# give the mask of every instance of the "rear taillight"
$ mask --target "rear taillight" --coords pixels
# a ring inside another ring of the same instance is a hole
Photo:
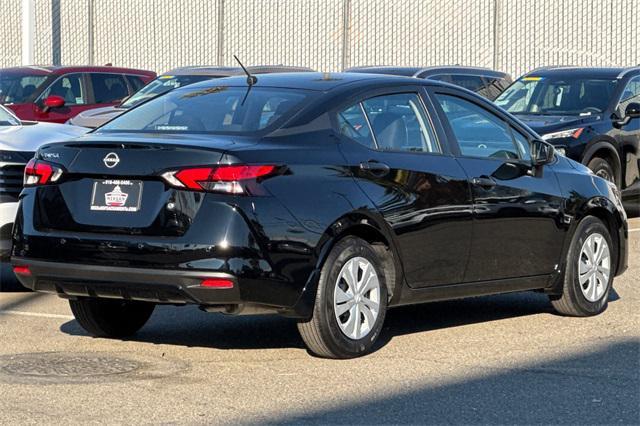
[[[28,266],[21,265],[17,265],[13,267],[13,272],[18,275],[27,276],[31,276],[31,272]]]
[[[220,165],[222,166],[209,167],[187,168],[175,171],[165,172],[162,176],[166,182],[173,186],[198,191],[220,192],[234,194],[241,194],[246,193],[241,182],[261,179],[273,174],[277,168],[275,165]]]
[[[62,169],[51,164],[41,160],[31,159],[25,167],[24,178],[24,186],[30,186],[43,185],[58,181],[62,174]]]

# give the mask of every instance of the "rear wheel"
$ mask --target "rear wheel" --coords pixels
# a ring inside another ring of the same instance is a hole
[[[593,171],[596,175],[604,179],[617,184],[617,181],[614,167],[609,161],[603,158],[599,157],[595,157],[588,163],[587,167]]]
[[[84,298],[86,299],[71,300],[69,301],[71,309],[75,318],[82,327],[90,334],[97,337],[112,337],[119,338],[131,336],[144,326],[155,308],[155,304],[146,302],[113,300],[109,299],[100,299]]]
[[[330,358],[351,358],[363,355],[372,349],[382,328],[387,308],[387,289],[381,260],[373,247],[364,240],[354,237],[347,237],[338,243],[330,253],[322,269],[312,318],[308,321],[298,323],[298,328],[303,339],[310,351],[319,356]]]
[[[596,315],[606,310],[609,293],[613,280],[615,262],[611,236],[606,226],[596,217],[588,216],[579,223],[568,253],[564,278],[563,292],[561,296],[555,296],[551,298],[552,306],[561,314],[572,316],[587,316]]]

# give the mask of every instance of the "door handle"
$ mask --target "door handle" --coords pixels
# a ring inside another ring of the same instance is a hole
[[[495,180],[489,177],[485,176],[481,176],[479,177],[475,177],[471,179],[471,183],[474,185],[479,186],[483,188],[488,189],[495,188],[496,184]]]
[[[387,174],[390,170],[390,168],[387,164],[379,162],[375,160],[370,160],[365,162],[361,162],[359,166],[361,170],[369,172],[377,176],[383,176]]]

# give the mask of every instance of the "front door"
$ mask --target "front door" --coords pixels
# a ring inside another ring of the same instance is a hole
[[[503,118],[470,97],[466,98],[445,90],[434,95],[442,117],[458,147],[458,160],[468,175],[474,199],[474,219],[472,243],[469,262],[464,281],[471,282],[551,274],[558,266],[565,236],[561,212],[563,197],[556,177],[551,169],[532,170],[529,140]]]
[[[42,93],[34,105],[34,116],[35,120],[40,121],[63,123],[89,107],[89,101],[83,73],[74,73],[61,76],[57,79],[46,89]],[[43,104],[44,100],[51,95],[61,96],[66,102],[62,107],[46,109]]]

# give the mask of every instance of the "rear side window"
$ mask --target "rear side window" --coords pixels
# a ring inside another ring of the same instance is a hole
[[[477,93],[491,100],[495,100],[509,84],[507,80],[505,79],[493,77],[484,77],[486,84],[485,88]]]
[[[451,75],[451,83],[462,87],[472,91],[477,92],[485,88],[485,83],[484,79],[480,76],[470,75]]]
[[[134,92],[136,92],[146,85],[144,82],[141,78],[137,76],[133,76],[129,75],[127,78]]]
[[[519,159],[524,156],[515,145],[511,130],[506,122],[499,118],[489,111],[473,103],[458,97],[436,93],[436,98],[441,106],[460,147],[461,153],[465,156],[487,158],[512,159]]]
[[[290,89],[253,87],[249,90],[245,87],[213,86],[199,86],[195,85],[174,90],[162,96],[153,99],[118,117],[102,127],[101,131],[193,133],[248,134],[268,128],[280,120],[292,115],[307,97],[311,96],[308,91]]]
[[[43,92],[40,98],[44,99],[52,95],[57,95],[65,99],[65,105],[83,105],[87,103],[87,99],[82,82],[82,74],[77,73],[75,74],[70,74],[62,76],[59,78]]]
[[[94,95],[95,103],[99,104],[104,103],[113,103],[121,100],[129,94],[124,76],[115,74],[91,73],[90,78]]]
[[[337,119],[339,131],[342,135],[346,136],[367,147],[372,149],[376,148],[364,111],[360,103],[359,103],[342,111],[337,114]]]
[[[403,151],[437,153],[442,152],[436,140],[427,115],[417,94],[413,93],[404,93],[371,98],[361,103],[371,125],[378,149],[388,151]]]

